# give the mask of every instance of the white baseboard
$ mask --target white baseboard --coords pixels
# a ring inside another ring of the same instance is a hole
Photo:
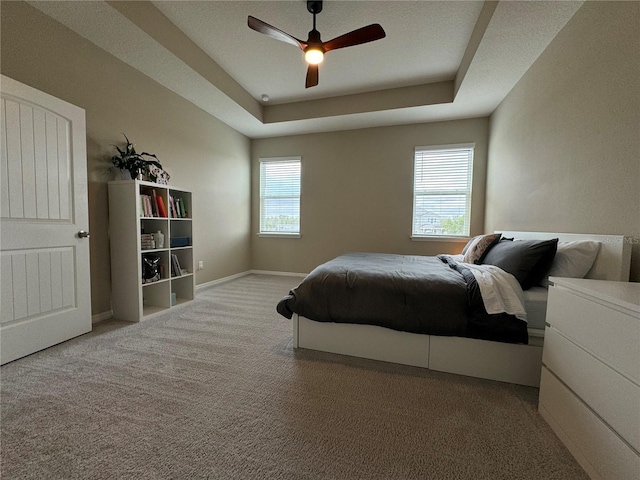
[[[255,270],[249,270],[244,272],[243,272],[204,283],[196,285],[196,292],[202,290],[233,280],[237,279],[250,274],[271,275],[304,277],[308,274],[304,273],[282,272],[277,271]]]
[[[112,318],[113,314],[113,313],[111,310],[104,312],[92,315],[92,325],[94,325],[108,319]]]
[[[269,275],[290,276],[305,277],[309,274],[307,273],[284,272],[277,271],[255,270],[251,270],[250,273],[255,274]]]
[[[252,272],[250,271],[241,272],[230,276],[225,277],[211,281],[196,285],[196,292],[214,286],[248,275]]]

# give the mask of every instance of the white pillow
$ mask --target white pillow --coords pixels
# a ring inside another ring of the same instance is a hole
[[[599,250],[600,243],[595,241],[575,241],[571,242],[559,242],[554,260],[547,276],[553,276],[575,278],[584,278],[593,265]]]

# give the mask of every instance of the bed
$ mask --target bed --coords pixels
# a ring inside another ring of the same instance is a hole
[[[538,387],[540,379],[547,288],[536,286],[523,292],[523,303],[526,310],[526,340],[522,341],[518,337],[502,339],[498,341],[472,337],[482,336],[438,331],[434,334],[409,332],[381,326],[377,320],[368,325],[359,318],[356,323],[340,323],[312,320],[298,313],[292,315],[294,348],[303,348],[416,366],[439,371]],[[525,241],[532,240],[542,241],[556,239],[562,244],[588,240],[600,244],[595,259],[585,278],[622,281],[628,281],[631,254],[629,237],[618,235],[602,235],[501,231],[502,237]]]

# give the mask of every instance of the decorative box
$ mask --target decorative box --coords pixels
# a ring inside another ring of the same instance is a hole
[[[170,242],[170,247],[173,248],[190,246],[190,237],[171,237]]]

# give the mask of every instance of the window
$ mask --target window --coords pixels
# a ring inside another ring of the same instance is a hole
[[[474,144],[432,147],[416,147],[414,161],[414,189],[412,237],[453,236],[469,236],[473,158]]]
[[[300,235],[300,199],[301,157],[287,157],[285,158],[260,158],[260,234]]]

